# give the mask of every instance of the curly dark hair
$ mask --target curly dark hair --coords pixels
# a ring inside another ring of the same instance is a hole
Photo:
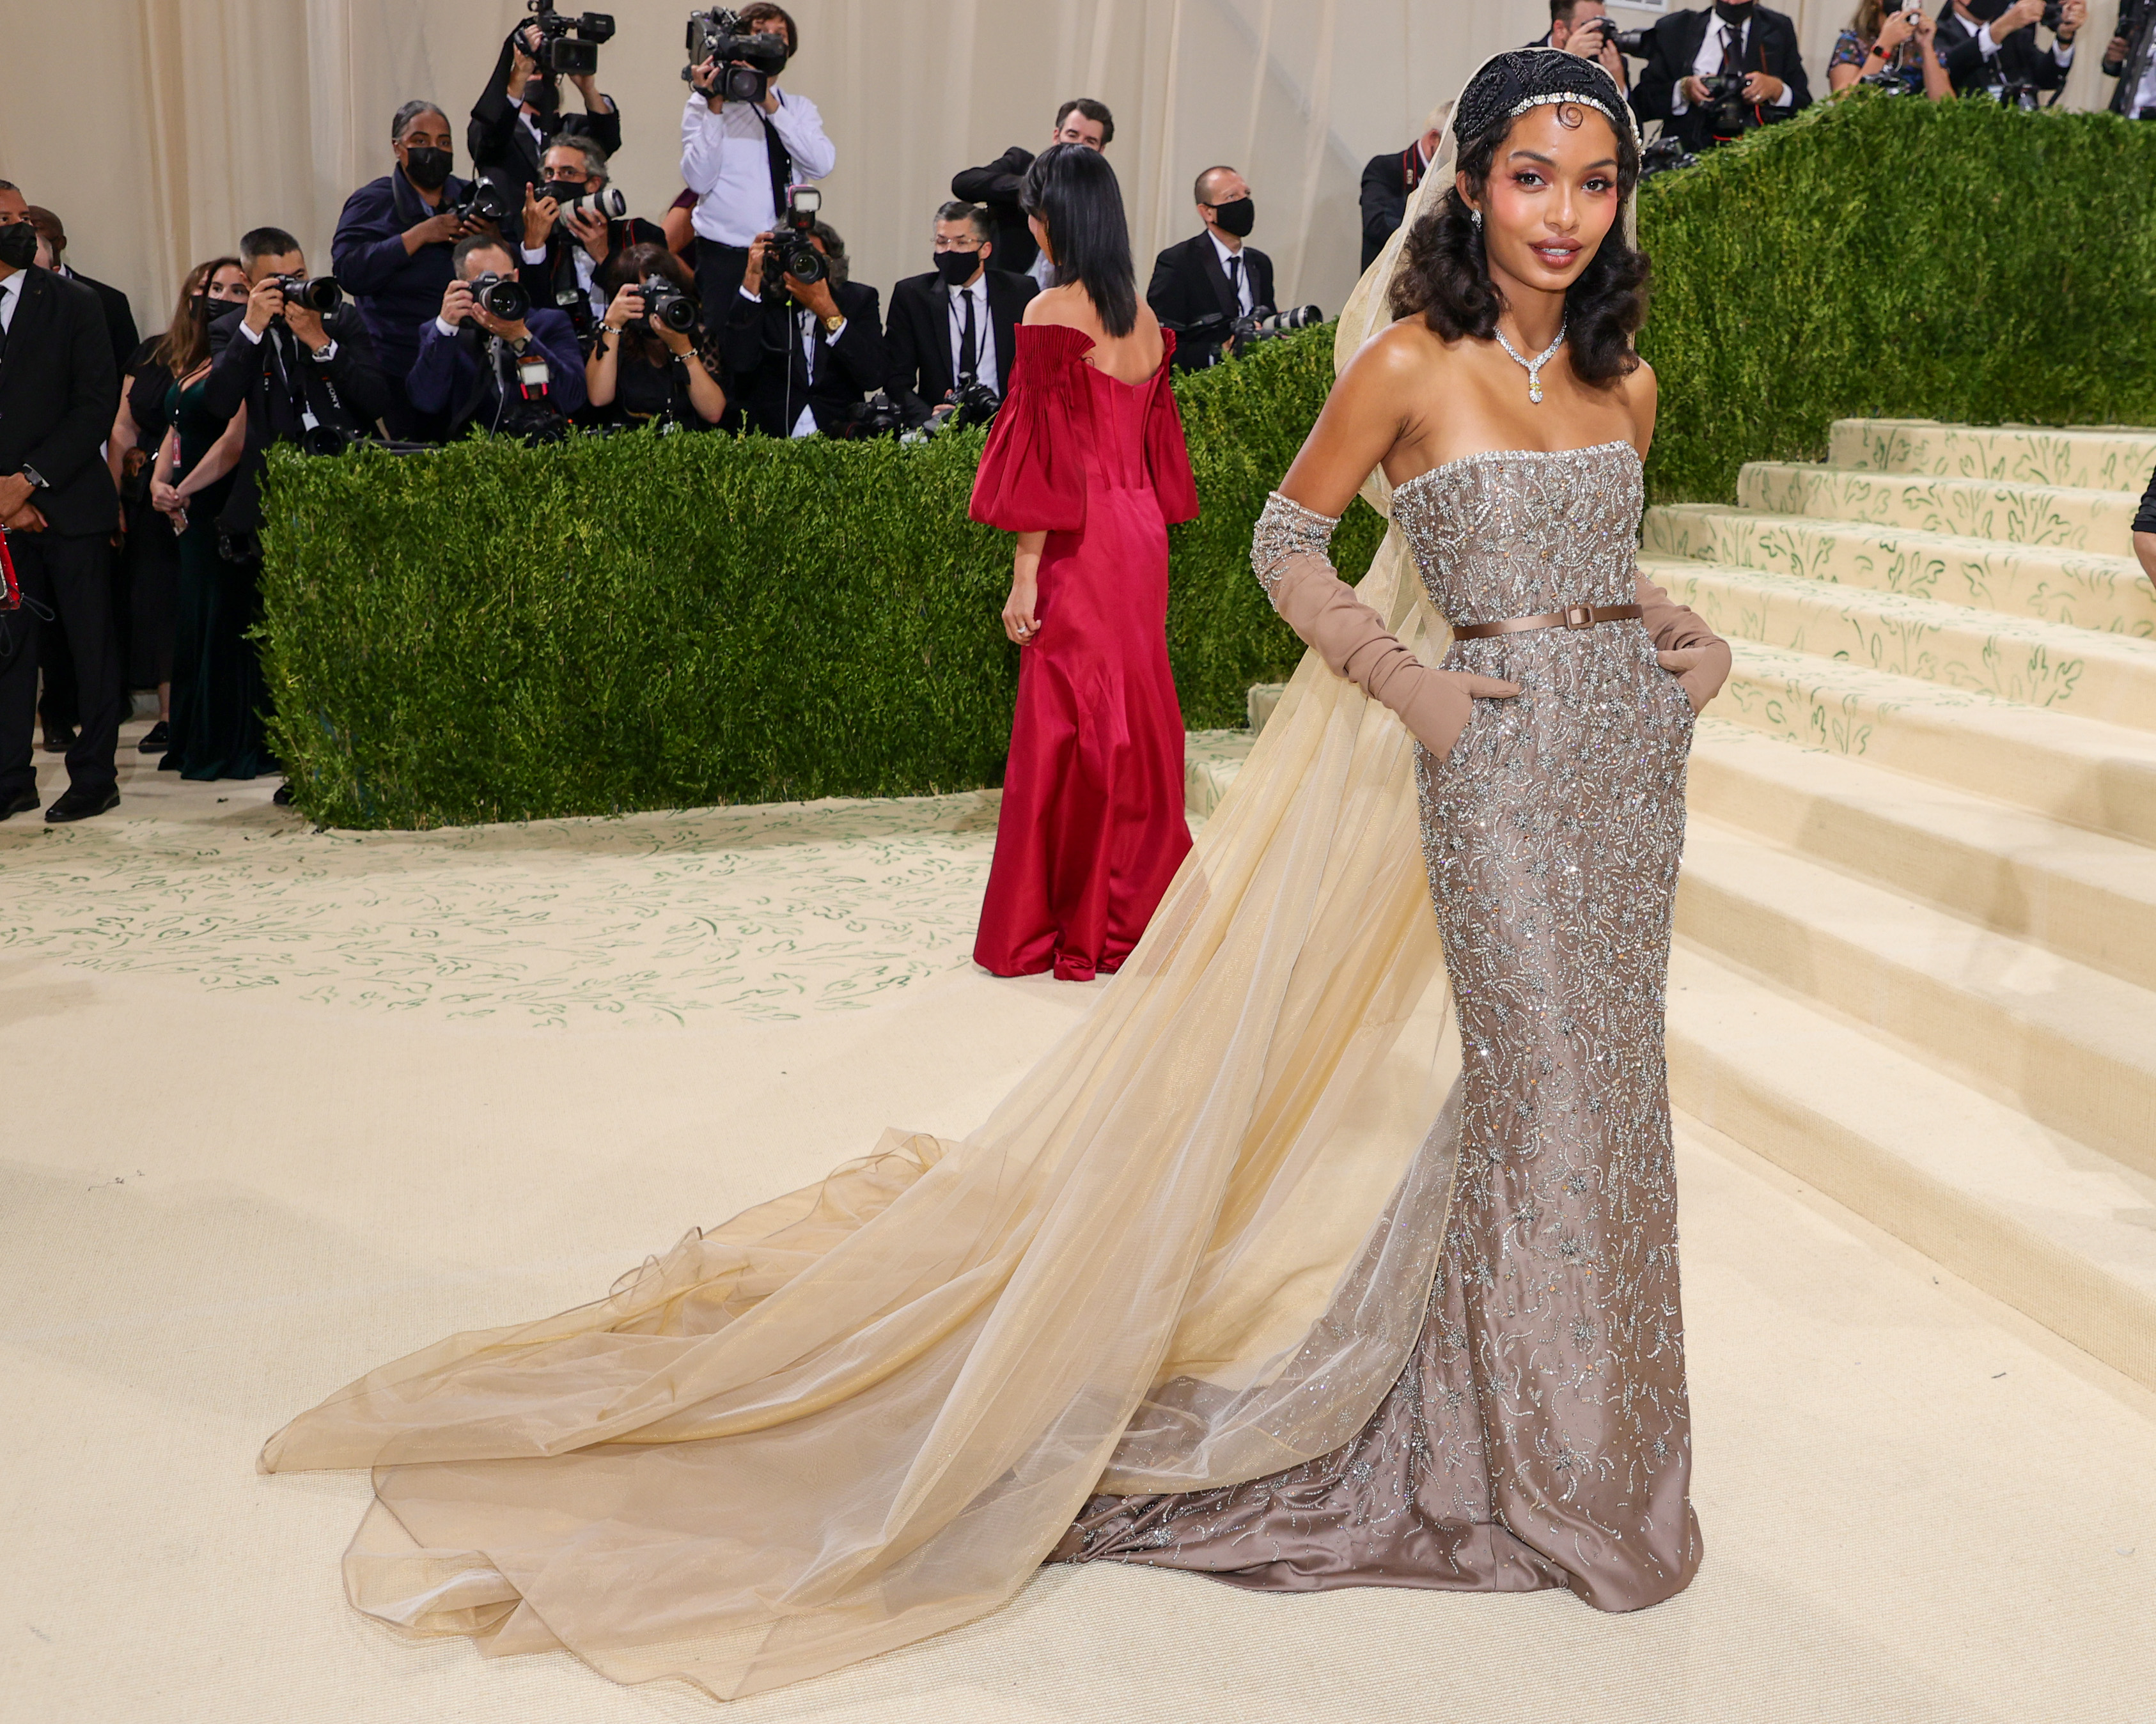
[[[1404,244],[1403,266],[1390,290],[1390,307],[1396,319],[1419,316],[1442,340],[1494,339],[1504,296],[1489,274],[1483,238],[1456,183],[1418,218]],[[1635,371],[1640,362],[1631,343],[1645,316],[1649,294],[1650,261],[1625,239],[1620,223],[1614,224],[1566,295],[1567,341],[1573,373],[1586,383],[1605,387]],[[1516,117],[1471,140],[1461,151],[1457,166],[1479,200],[1485,199],[1494,160],[1517,121]],[[1630,197],[1640,175],[1640,151],[1629,126],[1617,126],[1620,200]]]

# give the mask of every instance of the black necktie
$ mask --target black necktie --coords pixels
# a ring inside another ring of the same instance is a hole
[[[1740,26],[1725,23],[1723,27],[1723,44],[1721,70],[1725,75],[1742,71]]]
[[[1226,271],[1237,314],[1240,313],[1242,307],[1242,291],[1241,260],[1239,254],[1231,254],[1226,261]]]
[[[964,316],[959,355],[959,373],[961,382],[974,377],[978,366],[978,355],[975,305],[973,293],[968,290],[961,290],[961,297],[963,302]]]

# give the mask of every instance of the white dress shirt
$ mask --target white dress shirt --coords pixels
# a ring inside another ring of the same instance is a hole
[[[1995,61],[2000,51],[2000,45],[1994,37],[1989,22],[1986,22],[1978,29],[1975,38],[1980,53],[1987,62]],[[2071,67],[2074,56],[2073,45],[2060,45],[2055,39],[2052,52],[2056,63],[2063,69]],[[1995,95],[2005,87],[2003,77],[1994,75],[1986,89]],[[1998,69],[1995,65],[1988,69],[1996,74]],[[1974,21],[1970,19],[1962,19],[1965,24]]]
[[[825,136],[815,104],[803,97],[780,92],[778,110],[767,116],[747,102],[728,100],[714,110],[701,94],[692,92],[684,109],[681,172],[685,186],[699,195],[691,223],[700,237],[743,249],[774,226],[780,214],[773,202],[769,158],[762,118],[767,117],[791,158],[794,182],[820,180],[835,166],[835,150]]]
[[[603,318],[609,306],[603,290],[595,283],[598,263],[581,242],[570,236],[577,285],[592,306],[595,315]],[[536,248],[520,246],[521,259],[526,265],[536,267],[546,261],[546,246]]]
[[[1748,44],[1752,23],[1732,27],[1711,13],[1693,64],[1692,74],[1705,80],[1718,74],[1722,67],[1728,36],[1735,36],[1734,49],[1740,64]],[[1690,106],[1680,79],[1672,101],[1671,115],[1686,113]],[[1794,98],[1785,80],[1781,91],[1768,105],[1788,107]]]
[[[10,328],[26,277],[25,271],[18,269],[0,284],[0,333]]]
[[[2143,75],[2139,87],[2127,110],[2128,117],[2136,117],[2145,109],[2156,105],[2156,54],[2152,54]]]
[[[963,375],[961,362],[965,319],[964,301],[969,298],[974,302],[976,358],[974,371],[977,379],[998,394],[1002,393],[998,357],[988,308],[985,269],[968,285],[947,289],[947,322],[951,357],[951,372],[955,382]]]
[[[1250,314],[1255,309],[1254,292],[1247,261],[1244,259],[1239,249],[1230,249],[1216,230],[1209,228],[1207,231],[1218,255],[1224,272],[1232,284],[1238,284],[1240,311],[1244,315]]]

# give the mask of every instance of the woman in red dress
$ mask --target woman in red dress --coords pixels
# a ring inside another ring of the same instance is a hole
[[[1034,237],[1055,267],[1057,285],[1034,298],[1018,331],[1009,390],[987,445],[971,500],[973,518],[1019,535],[1004,626],[1023,654],[996,847],[974,951],[977,962],[1000,976],[1039,973],[1081,982],[1116,970],[1133,947],[1191,844],[1183,811],[1183,729],[1166,649],[1167,523],[1193,519],[1199,508],[1168,371],[1173,341],[1137,295],[1119,187],[1104,156],[1081,145],[1053,146],[1034,161],[1022,195]]]

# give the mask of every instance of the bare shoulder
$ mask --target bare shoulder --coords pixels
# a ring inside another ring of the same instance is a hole
[[[1026,304],[1022,322],[1029,326],[1048,325],[1083,328],[1091,320],[1091,305],[1081,291],[1074,286],[1047,288],[1034,295]]]
[[[1363,341],[1341,375],[1341,385],[1358,394],[1370,397],[1419,397],[1445,373],[1452,356],[1442,340],[1419,318],[1393,322]]]

